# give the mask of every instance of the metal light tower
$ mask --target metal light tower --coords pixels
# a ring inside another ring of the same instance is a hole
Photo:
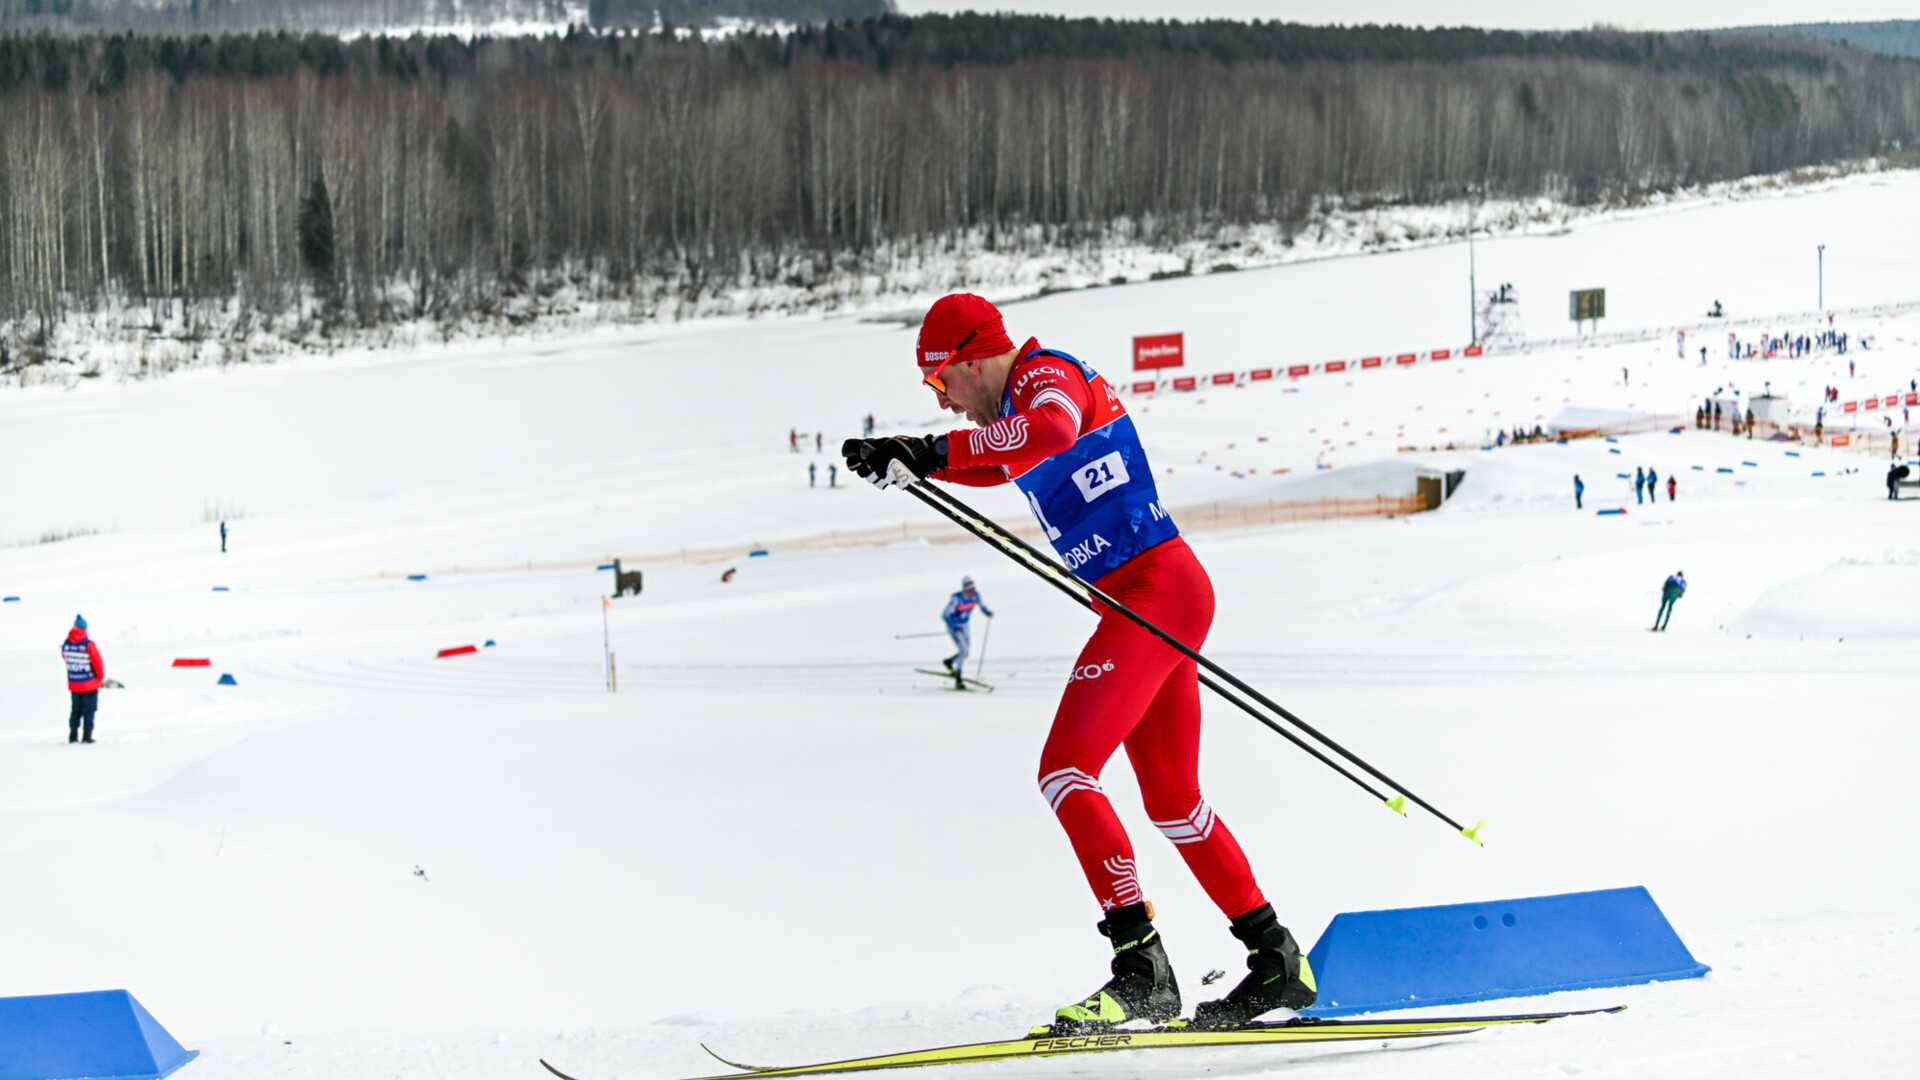
[[[1825,244],[1817,244],[1818,280],[1818,294],[1819,300],[1818,309],[1824,312],[1824,252]]]

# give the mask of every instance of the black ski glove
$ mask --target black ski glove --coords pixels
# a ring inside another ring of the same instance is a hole
[[[892,462],[899,460],[916,479],[924,480],[934,472],[944,468],[947,462],[947,445],[945,436],[926,435],[917,437],[901,436],[845,440],[841,449],[848,468],[856,474],[883,489],[895,482],[888,469]]]

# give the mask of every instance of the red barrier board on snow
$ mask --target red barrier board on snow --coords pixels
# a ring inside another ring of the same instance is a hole
[[[1414,364],[1417,360],[1417,354],[1411,353],[1405,353],[1396,355],[1396,363],[1402,365],[1409,365]]]
[[[1131,384],[1131,391],[1135,394],[1143,394],[1153,392],[1157,387],[1157,382],[1151,381],[1139,381]]]
[[[1920,393],[1909,393],[1905,399],[1905,404],[1910,406],[1915,405],[1920,405]]]
[[[1329,373],[1343,372],[1348,366],[1349,362],[1344,360],[1330,361],[1324,364],[1324,370]]]
[[[1451,359],[1451,350],[1447,349],[1441,349],[1429,352],[1429,359],[1433,361],[1444,361]]]
[[[470,644],[439,649],[436,658],[444,658],[461,655],[476,653],[478,650],[476,646]]]
[[[1173,388],[1177,391],[1190,391],[1195,389],[1197,385],[1197,378],[1192,376],[1175,377],[1172,382]]]
[[[1135,336],[1133,342],[1134,370],[1139,371],[1183,367],[1184,363],[1183,333]]]
[[[210,667],[210,658],[175,658],[172,663],[172,667],[178,668],[201,667]]]
[[[1864,408],[1868,410],[1873,410],[1879,407],[1879,398],[1870,398],[1865,400],[1864,404]]]
[[[1360,365],[1363,369],[1381,367],[1383,363],[1383,358],[1378,356],[1374,356],[1364,358],[1360,361]]]
[[[1895,394],[1886,396],[1884,404],[1888,407],[1892,407],[1899,404],[1899,395]]]
[[[1213,374],[1210,378],[1211,385],[1225,385],[1235,383],[1237,376],[1235,373],[1227,372]]]
[[[1850,435],[1835,435],[1831,441],[1831,445],[1837,447],[1848,446],[1850,443]]]
[[[1469,357],[1478,357],[1484,354],[1484,348],[1478,344],[1467,346],[1463,351],[1463,355]]]
[[[1249,381],[1264,381],[1273,379],[1274,371],[1270,368],[1262,368],[1249,371]]]
[[[1851,413],[1858,411],[1858,402],[1848,402],[1843,405],[1843,412]]]
[[[1288,378],[1299,378],[1310,374],[1311,370],[1311,365],[1290,365],[1287,370]]]

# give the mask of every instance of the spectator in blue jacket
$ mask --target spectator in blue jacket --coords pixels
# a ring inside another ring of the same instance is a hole
[[[1584,483],[1580,476],[1576,473],[1573,478],[1576,503],[1576,510],[1583,509],[1582,499],[1585,487]]]

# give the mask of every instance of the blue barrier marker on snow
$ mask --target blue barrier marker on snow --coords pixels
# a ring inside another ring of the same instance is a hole
[[[1740,465],[1747,467],[1757,467],[1757,462],[1749,461],[1742,461]]]
[[[1607,443],[1615,443],[1618,441],[1616,437],[1612,436],[1604,436],[1604,441]]]
[[[496,643],[494,639],[485,639],[483,647],[488,648],[495,647]]]
[[[755,549],[748,552],[748,557],[752,558],[761,557],[768,557],[769,551],[765,549]]]
[[[213,586],[211,591],[221,593],[230,592],[230,588],[226,586]]]
[[[1622,453],[1620,449],[1616,447],[1612,447],[1607,450],[1611,454],[1618,455]]]
[[[15,603],[20,602],[20,597],[16,595],[11,595],[0,598],[0,602],[9,603]]]
[[[196,1058],[199,1052],[185,1049],[124,989],[79,993],[0,998],[0,1080],[46,1080],[50,1078],[93,1077],[121,1080],[160,1080]]]
[[[1616,477],[1623,480],[1630,479],[1630,475],[1623,472],[1619,472],[1621,473],[1616,473]]]
[[[1704,466],[1695,464],[1689,467],[1694,471],[1704,471]]]
[[[1801,457],[1800,452],[1790,450],[1784,452],[1786,456],[1796,458]]]
[[[1307,1014],[1322,1017],[1699,977],[1711,970],[1692,956],[1643,886],[1498,901],[1339,914],[1332,920],[1308,955],[1318,983],[1318,1001]]]
[[[237,682],[234,677],[229,673],[223,673],[217,681],[217,685],[224,686],[236,686]]]
[[[1811,476],[1816,477],[1823,477],[1827,474],[1822,470],[1816,470],[1811,473]]]
[[[1627,512],[1624,508],[1611,508],[1609,509],[1601,509],[1596,512],[1597,516],[1625,516]]]
[[[610,563],[607,563],[596,566],[596,571],[612,571],[615,569],[614,564]]]
[[[1730,467],[1718,467],[1715,471],[1720,474],[1732,474],[1735,470]]]
[[[406,580],[415,582],[420,581],[424,581],[428,579],[428,575],[424,574],[408,574]]]

